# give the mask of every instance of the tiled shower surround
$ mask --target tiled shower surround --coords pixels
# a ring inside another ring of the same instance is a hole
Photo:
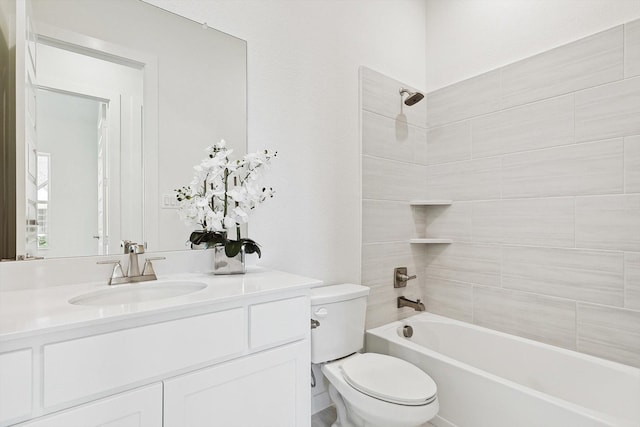
[[[640,21],[634,21],[427,94],[425,122],[420,122],[424,106],[403,107],[409,124],[403,126],[397,96],[392,100],[391,88],[402,84],[369,70],[362,70],[363,146],[363,282],[373,288],[369,327],[398,316],[397,310],[392,311],[389,264],[407,264],[421,277],[412,293],[422,293],[428,311],[559,346],[640,367]],[[407,201],[418,198],[454,200],[449,207],[409,207]],[[451,238],[451,245],[411,245],[406,241],[413,236]],[[383,99],[396,110],[383,111]]]

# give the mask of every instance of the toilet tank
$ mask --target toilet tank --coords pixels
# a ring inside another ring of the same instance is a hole
[[[365,318],[369,288],[364,286],[352,284],[335,285],[315,288],[311,289],[311,318],[319,322],[318,326],[311,330],[311,363],[320,363],[344,357],[361,349],[364,345]]]

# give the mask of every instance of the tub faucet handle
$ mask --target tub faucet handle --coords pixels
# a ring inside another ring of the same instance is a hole
[[[394,269],[394,288],[399,288],[406,287],[407,281],[412,280],[417,278],[417,275],[413,275],[409,276],[407,273],[407,267],[398,267]]]

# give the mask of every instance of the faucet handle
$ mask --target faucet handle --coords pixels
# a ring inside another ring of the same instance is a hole
[[[399,288],[406,287],[407,281],[412,280],[417,278],[417,275],[413,275],[409,276],[407,273],[407,267],[398,267],[394,269],[394,288]]]
[[[145,259],[145,263],[143,269],[142,276],[152,276],[155,278],[157,278],[155,271],[152,264],[152,261],[161,260],[167,259],[164,257],[150,257],[152,258],[147,258]]]
[[[124,253],[127,254],[141,254],[145,252],[145,245],[136,243],[129,240],[123,240],[120,245],[123,249],[124,247]]]
[[[105,261],[98,261],[97,264],[113,264],[113,269],[111,275],[109,279],[108,284],[110,286],[116,282],[122,281],[117,279],[123,279],[125,277],[120,260],[107,260]]]

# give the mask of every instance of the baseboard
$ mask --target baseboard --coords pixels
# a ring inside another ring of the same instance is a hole
[[[323,392],[313,396],[312,395],[311,410],[312,415],[317,413],[331,406],[331,401],[328,392]]]

